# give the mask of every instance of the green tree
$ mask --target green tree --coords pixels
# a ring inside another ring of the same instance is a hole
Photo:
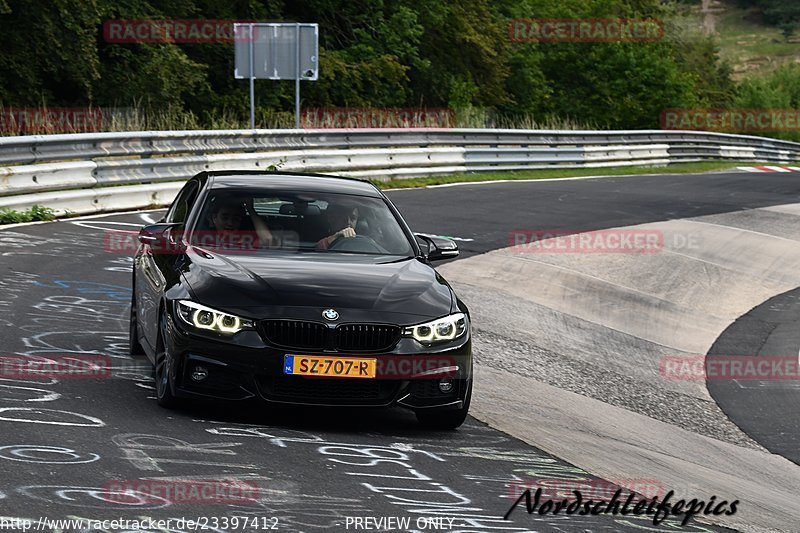
[[[0,48],[3,52],[0,56],[0,101],[6,105],[49,105],[84,104],[93,101],[93,84],[100,77],[96,42],[101,16],[97,0],[53,0],[45,2],[37,0],[0,0]]]
[[[505,19],[488,0],[474,0],[467,2],[443,2],[439,0],[423,0],[417,3],[425,29],[420,48],[420,56],[426,58],[427,63],[415,65],[411,72],[412,86],[418,97],[417,103],[421,102],[436,105],[445,105],[459,94],[463,95],[465,87],[474,86],[472,104],[479,106],[490,106],[501,105],[510,101],[506,89],[506,81],[512,73],[509,64],[511,50]]]
[[[800,26],[800,4],[795,0],[736,0],[736,4],[740,7],[745,8],[755,8],[762,16],[765,23],[775,26],[781,29],[786,37],[790,36],[796,32]]]
[[[661,111],[669,107],[693,107],[709,99],[701,92],[710,71],[721,78],[720,86],[727,87],[723,81],[729,78],[729,72],[716,69],[716,49],[707,45],[702,51],[691,42],[666,38],[658,42],[554,42],[518,44],[512,63],[515,68],[510,79],[528,79],[527,83],[510,83],[509,89],[519,107],[512,106],[507,110],[532,112],[543,119],[550,117],[574,118],[581,122],[619,128],[657,127]],[[507,2],[506,7],[511,18],[598,19],[612,18],[653,19],[665,20],[674,13],[659,2],[651,0],[600,0],[592,2],[585,0],[524,0],[520,2]]]
[[[223,113],[245,119],[248,109],[248,82],[233,79],[233,44],[114,44],[103,41],[102,22],[111,19],[190,19],[199,18],[317,22],[320,26],[320,80],[302,84],[303,106],[345,106],[486,108],[504,115],[532,115],[539,123],[551,118],[572,118],[584,123],[623,128],[656,126],[663,107],[726,106],[735,98],[729,68],[719,61],[717,46],[712,40],[673,31],[669,25],[667,39],[653,43],[519,43],[510,41],[508,22],[515,18],[655,18],[670,21],[677,11],[659,0],[298,0],[291,2],[271,0],[0,0],[0,103],[7,105],[74,105],[129,106],[135,102],[149,108],[191,112],[203,125],[216,124]],[[255,93],[260,113],[292,110],[294,82],[258,80]],[[765,9],[791,9],[791,3],[784,0],[752,0]],[[752,90],[745,86],[736,98]]]
[[[408,78],[409,68],[420,61],[418,45],[423,31],[415,10],[399,2],[344,2],[336,0],[310,0],[291,4],[286,14],[286,18],[316,23],[320,24],[320,78],[317,82],[304,84],[304,98],[311,106],[402,106],[411,99]]]
[[[740,83],[734,104],[736,108],[747,109],[796,110],[800,108],[800,65],[783,65],[768,76],[749,78]],[[793,141],[800,141],[800,132],[795,130],[773,133],[769,133],[770,136]]]
[[[779,27],[787,37],[793,34],[800,26],[800,4],[795,0],[761,0],[760,4],[763,10],[765,22]]]
[[[781,109],[800,109],[800,65],[791,64],[783,66],[768,76],[749,78],[743,81],[738,88],[735,103],[736,108]]]

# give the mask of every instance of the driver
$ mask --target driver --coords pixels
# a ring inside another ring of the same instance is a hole
[[[327,249],[337,240],[341,238],[351,238],[357,235],[355,229],[358,222],[359,214],[357,207],[351,207],[340,205],[330,205],[326,211],[328,218],[331,234],[321,239],[317,243],[316,248],[323,250]]]

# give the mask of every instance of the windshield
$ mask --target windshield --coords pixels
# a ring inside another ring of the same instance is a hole
[[[383,199],[342,194],[277,191],[260,191],[234,192],[222,190],[211,192],[206,198],[189,239],[193,245],[235,251],[279,250],[302,252],[414,256],[413,249],[399,222]]]

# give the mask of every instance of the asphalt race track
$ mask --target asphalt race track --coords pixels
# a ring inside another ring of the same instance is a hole
[[[794,174],[732,174],[654,176],[452,186],[389,192],[415,231],[458,237],[463,257],[440,268],[474,312],[478,378],[473,418],[454,433],[419,430],[411,413],[290,409],[268,412],[257,405],[198,404],[190,410],[170,412],[156,406],[148,362],[127,357],[131,257],[103,250],[107,230],[132,230],[159,217],[157,212],[124,214],[0,229],[0,339],[4,355],[109,356],[114,362],[112,375],[89,379],[0,379],[0,510],[7,517],[98,518],[263,517],[262,527],[289,531],[344,530],[349,517],[413,517],[409,531],[714,531],[719,524],[742,530],[791,530],[800,478],[796,444],[799,439],[796,383],[748,390],[722,383],[660,381],[652,363],[665,353],[798,354],[796,295],[788,292],[799,286],[800,225],[791,207],[800,197],[800,182]],[[698,499],[739,499],[742,503],[736,516],[697,518],[684,528],[673,520],[656,527],[648,517],[527,515],[522,507],[503,520],[520,487],[543,481],[605,486],[587,470],[620,485],[640,486],[643,479]],[[640,226],[664,228],[665,235],[698,235],[696,251],[646,257],[515,257],[508,252],[510,232],[529,229],[579,231]],[[181,480],[202,483],[238,479],[258,488],[258,499],[214,505],[137,498],[113,492],[124,482]],[[702,257],[704,281],[668,277],[664,269],[681,276],[688,271],[676,263],[714,252],[715,261]],[[748,251],[767,240],[750,261],[720,258],[736,244]],[[453,523],[413,522],[419,518],[453,518]],[[686,454],[674,458],[648,439]],[[707,265],[736,272],[722,277]],[[641,323],[624,312],[628,307],[640,315]],[[594,291],[602,295],[587,303],[582,299]],[[759,287],[742,291],[749,281]],[[659,314],[641,315],[653,307]]]
[[[746,381],[726,380],[709,380],[707,384],[709,391],[728,417],[742,429],[773,453],[781,455],[800,465],[800,412],[797,407],[800,401],[800,382],[793,380],[750,380]],[[791,357],[797,361],[800,342],[800,330],[797,326],[800,321],[800,290],[793,290],[773,298],[742,316],[719,337],[710,351],[710,355],[746,354],[750,357]]]

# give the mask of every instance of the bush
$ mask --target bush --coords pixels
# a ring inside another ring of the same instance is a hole
[[[49,221],[55,219],[54,209],[35,204],[29,209],[25,211],[19,211],[7,209],[0,209],[0,224],[10,224],[37,221]]]

